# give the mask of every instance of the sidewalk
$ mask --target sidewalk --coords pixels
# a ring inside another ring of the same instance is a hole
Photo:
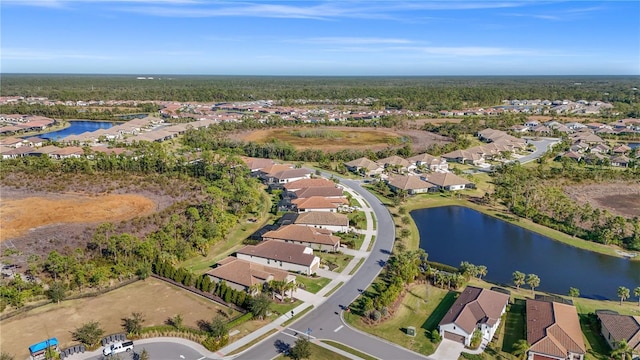
[[[311,306],[317,307],[329,298],[324,296],[341,283],[345,283],[353,276],[348,274],[355,268],[362,258],[367,258],[370,254],[367,250],[377,232],[374,228],[372,215],[373,210],[366,201],[358,194],[347,188],[345,190],[352,194],[361,204],[366,217],[367,229],[358,231],[366,236],[360,249],[343,249],[343,253],[355,256],[339,274],[322,268],[317,271],[318,275],[332,280],[316,294],[300,289],[295,291],[294,297],[303,302],[293,309],[294,316]],[[152,343],[175,343],[187,346],[202,354],[202,356],[214,359],[222,359],[234,357],[241,353],[230,356],[226,354],[236,351],[275,329],[279,331],[285,330],[282,325],[293,317],[290,312],[282,315],[270,323],[242,338],[237,340],[214,353],[208,350],[199,344],[183,338],[163,337],[152,338],[134,341],[137,346]],[[314,339],[313,342],[318,345],[351,359],[361,359],[344,351]],[[95,351],[72,355],[66,358],[70,360],[82,360],[101,355],[102,348]]]

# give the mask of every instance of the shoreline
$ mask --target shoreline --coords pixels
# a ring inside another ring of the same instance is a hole
[[[414,210],[446,206],[461,206],[475,210],[487,215],[531,231],[554,240],[580,249],[614,257],[626,259],[630,261],[640,261],[640,252],[636,252],[592,242],[568,235],[556,230],[544,226],[527,219],[517,217],[512,214],[503,212],[495,208],[489,208],[485,206],[471,203],[467,200],[461,200],[450,198],[424,198],[420,199],[410,198],[402,205],[409,213]],[[419,248],[419,234],[417,234],[418,238],[418,242],[414,244],[415,240],[409,244],[410,248],[415,249]],[[418,230],[415,223],[411,217],[411,228]]]

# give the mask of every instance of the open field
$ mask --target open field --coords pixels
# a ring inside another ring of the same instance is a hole
[[[629,218],[640,216],[640,183],[631,183],[627,184],[621,183],[603,183],[599,184],[568,186],[563,189],[572,199],[582,205],[588,203],[594,208],[605,209],[614,214],[623,216]]]
[[[99,321],[106,334],[122,332],[122,318],[130,316],[132,312],[142,312],[145,318],[144,326],[161,325],[170,317],[181,314],[186,326],[196,327],[198,319],[210,321],[221,309],[227,314],[227,308],[158,280],[150,278],[144,281],[139,281],[96,297],[65,301],[59,304],[46,305],[1,322],[2,335],[0,341],[0,349],[14,355],[19,359],[28,358],[28,346],[51,337],[57,337],[62,347],[72,344],[71,331],[89,321]]]
[[[417,130],[398,130],[378,128],[329,127],[317,128],[282,128],[244,132],[235,134],[232,138],[248,142],[265,143],[275,139],[286,142],[299,149],[313,148],[331,152],[346,149],[377,150],[392,146],[401,146],[408,142],[416,149],[423,150],[433,144],[442,144],[452,141],[448,138],[435,134]]]
[[[128,194],[111,194],[91,196],[75,194],[51,194],[43,198],[42,196],[3,200],[0,204],[0,219],[3,225],[0,234],[0,241],[17,237],[23,235],[32,229],[53,225],[75,223],[115,222],[149,214],[155,210],[157,206],[154,201],[142,195]]]
[[[424,284],[411,286],[393,315],[386,320],[374,325],[364,323],[359,316],[349,313],[345,314],[345,321],[358,329],[382,338],[422,354],[429,355],[435,351],[435,346],[430,340],[427,334],[437,324],[449,308],[444,306],[438,306],[442,303],[452,304],[455,299],[454,294],[446,290]],[[413,326],[417,329],[415,337],[407,336],[405,332],[408,326]]]

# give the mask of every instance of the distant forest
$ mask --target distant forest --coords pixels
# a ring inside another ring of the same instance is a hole
[[[435,111],[449,109],[459,109],[475,106],[494,106],[506,99],[595,100],[613,103],[618,111],[629,116],[640,115],[639,98],[640,76],[542,76],[502,77],[269,77],[247,76],[182,76],[162,75],[140,81],[135,75],[52,75],[30,74],[2,74],[0,96],[28,96],[46,97],[52,100],[159,100],[189,102],[227,102],[232,101],[275,100],[284,105],[293,105],[297,99],[312,100],[308,103],[355,104],[350,99],[374,98],[378,100],[374,105],[390,108],[401,108],[424,111]]]

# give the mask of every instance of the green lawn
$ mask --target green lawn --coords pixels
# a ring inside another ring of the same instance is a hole
[[[315,294],[316,293],[327,285],[331,280],[331,279],[320,277],[315,278],[302,275],[298,275],[296,278],[296,283],[303,285],[301,288],[307,291]]]
[[[598,320],[595,314],[579,314],[580,324],[587,351],[586,359],[593,359],[604,360],[609,359],[609,354],[611,350],[604,337],[600,334]]]
[[[351,325],[361,330],[422,354],[429,355],[435,351],[436,345],[432,343],[426,329],[422,332],[418,331],[415,337],[407,336],[405,332],[408,326],[413,326],[417,329],[423,328],[427,325],[436,326],[440,319],[436,320],[435,325],[430,324],[438,317],[442,318],[453,301],[455,293],[451,293],[446,290],[423,284],[412,286],[406,294],[401,303],[391,317],[377,324],[367,324],[354,312],[345,314],[345,320]]]
[[[351,249],[360,250],[365,238],[365,234],[359,234],[350,232],[348,233],[335,233],[335,235],[341,238],[341,245],[343,244],[347,246]]]
[[[359,268],[364,262],[366,260],[365,258],[361,258],[358,262],[350,272],[349,275],[352,275],[356,273]]]
[[[378,358],[375,358],[345,345],[334,341],[328,340],[321,340],[322,342],[339,349],[354,355],[362,359],[369,360],[375,360]]]
[[[459,293],[452,291],[448,291],[443,297],[439,304],[435,307],[428,317],[421,326],[426,332],[431,332],[436,329],[439,323],[446,314],[446,313],[451,307],[455,301]],[[443,291],[447,291],[442,289],[434,287],[431,287],[431,289],[437,289]]]
[[[288,313],[302,303],[302,301],[301,300],[297,300],[293,302],[273,302],[270,307],[270,309],[274,315],[275,315],[279,316],[283,314]]]
[[[309,359],[316,360],[349,360],[349,358],[331,351],[330,350],[315,344],[312,341],[310,344],[310,355]],[[291,359],[291,357],[281,354],[274,359],[279,360]]]
[[[340,253],[331,253],[321,252],[317,254],[321,259],[321,265],[327,265],[331,271],[337,272],[341,272],[351,260],[353,256]]]
[[[366,216],[364,211],[355,211],[348,214],[347,215],[349,219],[350,224],[355,223],[353,226],[357,229],[359,229],[363,230],[367,228]]]
[[[518,340],[526,338],[525,323],[526,303],[524,299],[516,299],[506,314],[506,318],[504,326],[504,335],[502,347],[502,351],[509,353],[513,352],[513,344],[517,342]]]

